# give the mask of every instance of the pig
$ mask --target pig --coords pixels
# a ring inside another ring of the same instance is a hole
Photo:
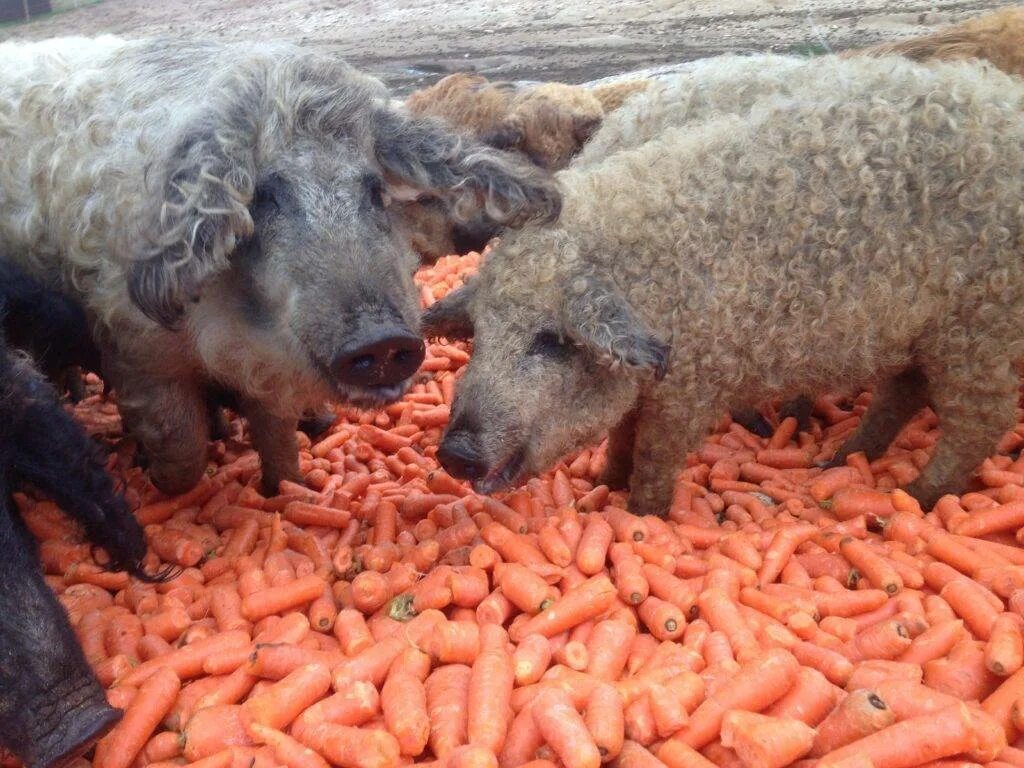
[[[973,470],[1015,422],[1024,315],[1024,280],[1020,266],[1024,227],[1024,84],[1003,74],[967,63],[924,66],[905,60],[825,57],[804,64],[814,72],[814,98],[802,98],[800,89],[768,95],[742,114],[721,115],[684,127],[669,127],[635,148],[559,175],[566,199],[557,225],[527,227],[503,240],[471,281],[427,310],[424,328],[445,338],[473,337],[473,355],[462,379],[438,456],[445,469],[486,493],[506,488],[610,431],[605,483],[630,486],[629,508],[636,514],[665,515],[670,508],[677,468],[725,413],[767,401],[877,384],[873,405],[835,462],[858,450],[876,459],[915,412],[930,404],[943,430],[930,462],[906,490],[929,508],[945,493],[962,491]]]
[[[235,395],[262,462],[262,489],[272,495],[284,479],[299,480],[296,434],[297,418],[333,399],[371,408],[402,396],[424,356],[413,271],[419,263],[408,242],[409,223],[386,205],[391,189],[422,190],[444,199],[457,220],[482,215],[503,226],[556,218],[561,196],[551,175],[506,153],[459,136],[435,121],[411,119],[392,106],[382,85],[335,58],[285,43],[105,38],[0,43],[0,138],[6,153],[0,168],[0,251],[26,272],[80,301],[91,323],[108,383],[117,391],[122,420],[148,458],[150,480],[164,494],[175,495],[190,489],[205,472],[210,431],[206,396],[212,387]]]
[[[146,548],[142,530],[106,472],[102,452],[61,407],[55,390],[32,366],[26,355],[10,350],[0,334],[0,578],[4,584],[0,596],[0,745],[15,754],[28,768],[58,768],[71,762],[118,722],[122,713],[108,705],[105,693],[85,659],[64,610],[44,580],[36,543],[21,519],[11,493],[17,488],[45,493],[80,525],[87,539],[106,553],[98,559],[112,569],[125,569],[143,580],[161,580],[167,573],[147,574],[141,567]]]

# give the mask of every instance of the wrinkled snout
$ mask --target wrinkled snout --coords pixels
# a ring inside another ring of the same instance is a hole
[[[333,366],[335,374],[340,382],[347,385],[368,388],[395,387],[399,385],[414,374],[424,359],[425,347],[422,339],[407,328],[395,326],[376,329],[372,334],[362,336],[351,342],[336,355]]]
[[[478,480],[486,475],[489,468],[483,457],[479,442],[473,434],[464,430],[448,431],[443,440],[438,451],[437,457],[445,471],[457,478],[468,480]]]

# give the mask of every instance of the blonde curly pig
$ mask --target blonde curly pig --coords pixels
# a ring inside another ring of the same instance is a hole
[[[917,409],[931,404],[943,429],[933,457],[908,490],[928,508],[943,494],[962,491],[972,472],[1015,421],[1024,318],[1024,83],[970,63],[923,66],[906,60],[828,57],[793,65],[812,88],[765,96],[742,115],[724,115],[685,127],[669,128],[638,147],[559,174],[565,191],[563,215],[555,226],[526,228],[505,238],[485,262],[478,277],[427,311],[424,326],[445,337],[474,335],[474,353],[459,388],[439,457],[448,470],[487,491],[515,484],[611,429],[607,483],[631,486],[630,507],[637,514],[666,514],[677,470],[725,412],[804,392],[814,395],[849,386],[878,384],[872,407],[836,461],[857,450],[875,459]],[[738,84],[726,78],[716,86],[733,91]]]

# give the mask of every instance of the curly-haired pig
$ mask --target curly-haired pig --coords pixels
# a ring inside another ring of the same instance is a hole
[[[933,457],[908,490],[929,507],[944,493],[962,491],[972,472],[1014,422],[1019,380],[1014,366],[1024,349],[1024,83],[968,63],[924,66],[904,60],[823,58],[806,63],[820,80],[833,83],[829,96],[770,95],[742,116],[725,116],[664,132],[634,149],[559,176],[565,192],[563,215],[555,227],[532,226],[505,238],[469,284],[432,306],[423,323],[435,336],[474,336],[474,353],[461,383],[438,457],[447,469],[487,493],[511,485],[611,430],[606,482],[631,486],[630,507],[635,513],[664,515],[670,507],[676,471],[725,412],[800,393],[814,394],[877,383],[874,404],[836,461],[859,449],[876,458],[910,417],[927,403],[937,412],[943,430]]]
[[[231,43],[101,37],[3,43],[0,52],[0,250],[32,275],[79,298],[90,318],[126,427],[142,445],[155,486],[170,495],[194,486],[206,468],[209,431],[205,396],[208,384],[236,394],[262,461],[263,490],[274,494],[282,478],[299,479],[295,430],[298,416],[333,398],[370,407],[402,396],[424,356],[412,273],[419,263],[409,244],[408,224],[384,205],[391,188],[427,190],[447,201],[456,217],[469,218],[481,211],[500,225],[556,217],[561,199],[550,175],[526,162],[457,135],[437,122],[409,119],[389,104],[384,87],[334,58],[285,43]]]

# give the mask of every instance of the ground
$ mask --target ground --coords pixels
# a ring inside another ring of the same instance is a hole
[[[959,0],[932,3],[913,0],[718,0],[587,0],[557,4],[533,0],[150,0],[55,0],[55,7],[68,9],[31,22],[0,27],[0,38],[36,39],[69,34],[171,35],[208,36],[230,39],[289,38],[334,52],[385,80],[399,96],[450,71],[477,70],[493,78],[582,82],[652,66],[681,62],[725,52],[819,52],[920,33],[1005,4]]]

